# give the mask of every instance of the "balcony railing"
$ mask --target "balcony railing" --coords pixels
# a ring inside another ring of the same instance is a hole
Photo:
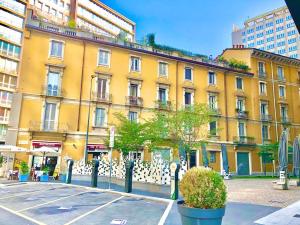
[[[127,96],[126,99],[126,104],[130,106],[141,107],[143,106],[143,98],[139,97],[131,96]]]
[[[156,108],[159,109],[170,110],[171,108],[171,101],[167,101],[157,100],[156,103]]]
[[[266,78],[267,76],[266,72],[264,71],[262,71],[258,70],[258,77],[261,78]]]
[[[284,124],[290,124],[291,122],[289,118],[287,117],[281,117],[281,122]]]
[[[221,115],[221,110],[218,108],[212,108],[210,107],[211,114],[214,116]]]
[[[63,92],[61,88],[57,86],[46,85],[42,87],[43,91],[43,95],[44,95],[52,97],[61,97],[63,96]]]
[[[248,117],[249,112],[244,110],[236,109],[236,116],[241,119],[247,119]]]
[[[111,103],[112,101],[112,95],[108,93],[103,94],[103,93],[94,92],[93,95],[93,100],[98,102],[107,103]]]
[[[9,119],[9,117],[7,116],[0,116],[0,123],[6,123],[4,124],[8,123]]]
[[[277,75],[278,80],[284,82],[286,81],[285,77],[281,75]]]
[[[271,121],[272,120],[272,116],[270,115],[265,114],[261,114],[261,121]]]
[[[255,142],[255,138],[253,137],[241,136],[237,136],[233,138],[233,142],[236,144],[241,145],[254,145],[256,144]]]
[[[44,122],[34,121],[30,121],[29,124],[29,130],[32,131],[47,132],[51,132],[66,133],[69,129],[69,125],[66,123],[58,123],[54,121],[45,120]]]

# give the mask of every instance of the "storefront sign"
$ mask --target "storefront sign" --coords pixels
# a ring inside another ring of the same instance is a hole
[[[61,142],[56,142],[40,141],[32,141],[32,146],[35,148],[48,147],[57,148],[61,148],[62,144]]]
[[[90,151],[94,151],[105,150],[108,148],[103,144],[88,144],[87,148],[89,152]]]

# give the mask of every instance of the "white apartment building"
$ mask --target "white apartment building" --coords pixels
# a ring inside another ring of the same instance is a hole
[[[102,3],[98,0],[29,0],[30,8],[33,9],[36,16],[41,16],[45,20],[58,23],[58,24],[69,25],[72,23],[78,28],[89,31],[102,36],[113,38],[120,36],[128,41],[135,41],[135,23],[130,20]]]
[[[241,45],[248,48],[255,48],[286,56],[293,58],[300,59],[300,38],[299,33],[297,29],[289,11],[287,7],[282,7],[277,9],[247,20],[244,23],[244,28],[239,28],[234,26],[232,34],[232,43],[234,46]]]
[[[17,86],[20,68],[20,63],[22,50],[23,38],[23,34],[25,21],[26,9],[26,0],[0,0],[0,144],[3,144],[5,141],[8,129],[8,125],[12,109],[12,105],[13,94],[16,90]]]

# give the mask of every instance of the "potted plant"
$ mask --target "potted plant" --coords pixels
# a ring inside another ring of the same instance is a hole
[[[40,177],[40,181],[43,182],[48,182],[49,180],[49,167],[45,166],[44,166],[42,170],[43,173]]]
[[[222,219],[225,213],[225,206],[227,194],[226,187],[222,178],[218,173],[208,168],[199,167],[197,168],[193,168],[187,171],[180,182],[179,189],[183,197],[183,201],[178,201],[177,206],[178,206],[178,210],[181,215],[182,223],[184,225],[222,225]]]
[[[29,168],[27,163],[23,161],[22,161],[19,166],[19,181],[22,182],[26,182],[28,181],[29,173]]]

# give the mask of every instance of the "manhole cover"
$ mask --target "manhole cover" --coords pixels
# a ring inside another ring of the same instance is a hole
[[[117,219],[113,219],[115,220],[112,220],[110,224],[113,225],[125,225],[127,222],[127,220]]]
[[[300,218],[300,214],[295,214],[294,217],[299,218]]]

